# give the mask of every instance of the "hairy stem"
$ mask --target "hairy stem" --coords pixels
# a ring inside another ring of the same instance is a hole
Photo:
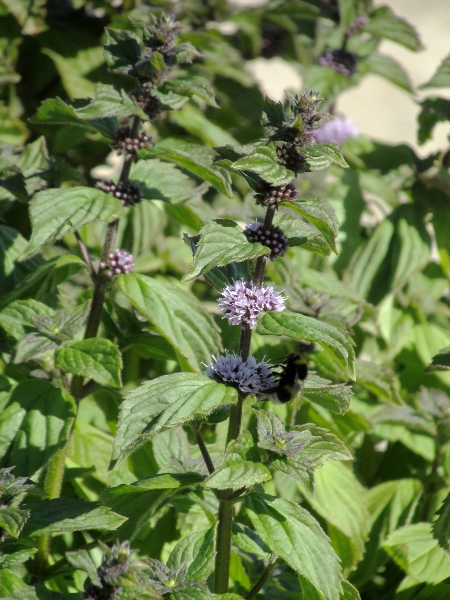
[[[273,570],[274,570],[277,558],[276,555],[272,555],[271,559],[258,580],[253,587],[248,593],[245,597],[245,600],[253,600],[269,578]]]
[[[210,456],[207,448],[203,438],[201,434],[199,425],[193,423],[192,427],[196,440],[207,468],[210,474],[214,473],[215,469],[214,465]]]
[[[214,593],[221,594],[228,592],[229,573],[231,548],[231,532],[233,513],[233,506],[231,502],[227,500],[220,500],[219,507],[219,512],[216,549],[215,566],[215,574]]]

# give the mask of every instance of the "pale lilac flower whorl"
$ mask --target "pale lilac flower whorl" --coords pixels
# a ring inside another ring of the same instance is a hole
[[[221,356],[207,368],[204,374],[217,381],[225,383],[237,388],[243,392],[251,395],[261,393],[274,387],[276,383],[271,370],[269,364],[263,361],[257,363],[254,357],[250,356],[245,362],[239,355],[231,354],[227,354]]]
[[[262,311],[274,311],[279,312],[285,309],[284,298],[270,286],[258,288],[252,283],[245,282],[240,280],[231,285],[226,286],[222,292],[219,301],[219,305],[220,309],[231,325],[236,325],[245,324],[249,325],[250,329],[254,328]]]
[[[124,250],[116,249],[114,253],[109,253],[107,261],[100,263],[100,269],[106,272],[109,277],[112,278],[120,274],[127,274],[133,272],[135,267],[132,254]]]
[[[335,116],[332,120],[326,122],[315,132],[315,136],[318,143],[332,143],[340,145],[345,141],[350,138],[357,136],[359,132],[358,128],[348,119],[344,117]]]

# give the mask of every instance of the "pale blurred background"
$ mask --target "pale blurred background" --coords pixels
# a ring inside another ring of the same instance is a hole
[[[338,112],[350,118],[357,126],[360,132],[381,141],[393,143],[407,143],[413,146],[420,155],[427,155],[433,150],[448,146],[447,137],[450,133],[450,123],[439,123],[435,128],[434,139],[419,147],[416,138],[417,124],[416,118],[420,109],[415,100],[433,95],[439,95],[450,99],[450,89],[433,89],[418,91],[415,98],[379,77],[374,75],[367,75],[359,86],[341,95],[336,107]],[[377,6],[390,6],[396,14],[410,22],[419,33],[424,49],[418,52],[412,52],[397,44],[383,41],[380,47],[381,53],[391,55],[405,68],[415,88],[429,80],[444,57],[450,53],[450,0],[389,0],[373,2]],[[282,100],[285,89],[301,89],[303,84],[295,70],[281,59],[259,60],[253,61],[252,70],[270,98]],[[265,2],[259,0],[239,0],[246,4],[260,4]]]

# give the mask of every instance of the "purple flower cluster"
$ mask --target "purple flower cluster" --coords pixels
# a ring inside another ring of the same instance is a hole
[[[257,363],[254,357],[250,356],[245,362],[239,355],[231,354],[227,354],[221,356],[207,368],[204,374],[217,381],[232,385],[245,393],[252,395],[262,393],[274,387],[276,383],[271,370],[269,364],[263,361]]]
[[[127,160],[138,160],[138,151],[141,149],[148,149],[154,145],[153,141],[143,132],[138,133],[135,137],[131,137],[131,129],[128,125],[124,125],[117,130],[112,145],[117,151],[118,155],[124,155]]]
[[[120,274],[127,274],[133,272],[135,267],[132,254],[124,250],[116,249],[114,253],[110,253],[106,262],[100,262],[100,269],[106,272],[107,275],[112,278]]]
[[[240,280],[231,285],[226,286],[222,292],[219,301],[219,305],[220,309],[231,325],[247,324],[253,330],[262,311],[274,311],[279,312],[285,309],[284,298],[270,286],[258,288],[253,284]]]
[[[358,129],[348,118],[336,116],[330,121],[325,122],[315,133],[315,136],[318,143],[328,143],[341,144],[348,139],[357,136],[359,133]]]
[[[120,181],[116,184],[111,180],[103,180],[96,183],[95,187],[118,198],[123,206],[133,206],[141,202],[143,195],[142,189],[139,184],[130,182],[126,183]]]
[[[346,77],[350,77],[355,73],[358,61],[358,58],[355,54],[344,49],[337,49],[332,51],[327,52],[319,59],[319,63],[321,66],[328,67],[339,73],[340,73]]]

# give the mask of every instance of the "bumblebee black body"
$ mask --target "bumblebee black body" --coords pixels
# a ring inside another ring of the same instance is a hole
[[[286,358],[284,362],[280,363],[281,371],[275,375],[277,379],[277,385],[267,392],[276,396],[278,402],[283,403],[287,403],[296,397],[300,392],[302,388],[302,383],[306,378],[308,373],[308,369],[306,361],[302,355],[296,354],[289,354]]]

